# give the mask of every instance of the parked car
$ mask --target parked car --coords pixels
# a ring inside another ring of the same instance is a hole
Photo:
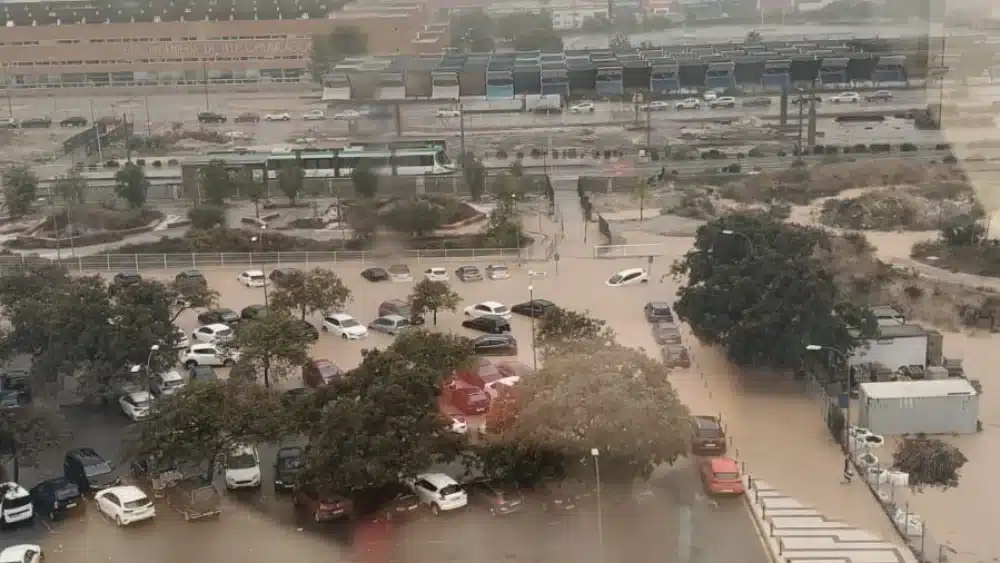
[[[40,482],[30,489],[30,494],[34,513],[46,516],[51,522],[75,513],[84,511],[86,505],[78,486],[64,477],[55,477]]]
[[[126,526],[140,521],[155,518],[156,512],[152,501],[139,487],[132,485],[110,487],[99,492],[95,496],[95,500],[98,510],[114,521],[119,526]]]
[[[155,397],[160,398],[173,395],[185,387],[186,383],[182,375],[175,369],[160,373],[155,377],[151,387],[151,391]]]
[[[320,109],[315,109],[308,111],[303,114],[303,119],[307,121],[312,121],[325,120],[326,116],[324,111]]]
[[[510,273],[509,269],[506,265],[498,264],[491,264],[486,267],[486,275],[489,279],[493,280],[510,279]]]
[[[261,319],[265,317],[268,313],[268,309],[266,305],[255,304],[243,308],[240,313],[240,318],[245,321]]]
[[[716,417],[708,415],[696,415],[691,418],[692,430],[692,454],[697,455],[706,455],[719,456],[726,454],[727,438],[720,422]]]
[[[308,341],[314,342],[319,339],[319,332],[314,325],[307,321],[296,318],[295,325],[302,333]]]
[[[487,315],[492,315],[502,317],[509,320],[512,316],[510,308],[503,304],[495,301],[486,301],[464,308],[464,315],[474,318]]]
[[[462,326],[470,329],[493,334],[509,333],[512,329],[508,320],[498,315],[485,315],[483,316],[470,318],[463,321]]]
[[[206,482],[199,477],[178,480],[167,488],[165,494],[168,506],[180,512],[186,521],[196,520],[208,517],[218,516],[222,511],[222,502],[221,495],[214,484]]]
[[[361,272],[361,276],[369,282],[375,282],[388,281],[390,280],[390,276],[388,272],[385,268],[377,267],[367,268]]]
[[[175,275],[175,283],[182,288],[189,287],[205,287],[208,285],[205,277],[198,269],[186,269]]]
[[[479,358],[473,361],[471,365],[456,370],[455,377],[459,380],[480,389],[484,388],[490,383],[505,377],[492,362],[484,358]]]
[[[482,281],[483,277],[482,273],[478,267],[474,266],[462,266],[455,270],[455,274],[458,279],[463,282],[478,281]]]
[[[429,281],[442,282],[447,282],[450,278],[446,269],[441,267],[432,267],[426,269],[424,272],[424,278]]]
[[[206,382],[217,381],[219,378],[214,368],[209,365],[204,365],[194,364],[188,366],[188,376],[190,381],[195,382],[195,381]]]
[[[687,98],[675,104],[675,110],[695,110],[700,109],[701,105],[701,101],[697,98]]]
[[[643,106],[644,111],[650,112],[667,111],[670,107],[670,103],[666,101],[653,101]]]
[[[88,122],[87,118],[80,116],[70,116],[60,121],[60,127],[83,127],[87,126]]]
[[[240,321],[240,315],[231,309],[225,308],[211,309],[199,314],[197,318],[198,322],[204,325],[219,324],[224,324],[232,326]]]
[[[503,378],[516,377],[520,378],[530,374],[535,370],[532,366],[516,360],[500,361],[494,365]]]
[[[663,347],[661,352],[664,364],[669,367],[690,368],[691,364],[690,356],[687,350],[684,346],[675,344],[670,344]]]
[[[478,505],[488,509],[489,513],[494,516],[514,514],[523,510],[526,506],[522,492],[516,485],[479,480],[463,484],[471,504]]]
[[[340,120],[351,121],[361,119],[363,116],[359,110],[348,109],[335,113],[333,117],[336,120]]]
[[[726,457],[713,457],[700,460],[699,465],[699,471],[704,488],[707,493],[713,495],[742,495],[745,489],[738,463],[733,459]]]
[[[818,95],[802,95],[795,97],[790,97],[789,103],[795,105],[804,104],[808,104],[812,102],[820,103],[824,100]]]
[[[92,448],[83,447],[73,449],[67,452],[64,458],[63,469],[66,480],[77,485],[78,489],[83,493],[102,490],[120,484],[120,479],[116,474],[113,466]]]
[[[137,391],[123,395],[119,399],[119,404],[122,411],[125,416],[136,422],[144,420],[150,416],[152,405],[152,395],[147,391]]]
[[[861,97],[859,93],[855,92],[843,92],[830,98],[830,101],[835,104],[848,103],[852,104],[856,104],[861,101]]]
[[[737,103],[735,98],[728,96],[723,96],[709,102],[709,107],[713,109],[722,108],[735,108]]]
[[[649,279],[648,272],[642,268],[629,268],[621,271],[612,276],[605,284],[610,287],[619,287],[644,283],[648,283]]]
[[[413,516],[418,513],[421,506],[420,500],[411,488],[398,483],[394,483],[368,491],[355,497],[354,506],[356,514],[360,516],[373,516],[386,520],[404,520]]]
[[[238,353],[221,349],[217,344],[196,344],[182,351],[179,359],[180,363],[186,367],[190,368],[197,365],[230,367],[234,365],[238,359]]]
[[[192,341],[203,343],[222,343],[231,341],[234,335],[234,331],[229,325],[220,323],[202,326],[194,330],[191,335]]]
[[[265,122],[290,121],[292,116],[287,112],[277,112],[265,114],[264,119]]]
[[[44,554],[40,545],[30,544],[18,544],[3,548],[0,552],[0,563],[43,563],[44,559]]]
[[[473,340],[473,353],[482,356],[516,356],[518,352],[517,340],[509,333],[509,324],[508,326],[508,334],[493,334],[479,337]]]
[[[0,128],[7,129],[15,129],[19,127],[19,123],[18,120],[12,117],[7,117],[5,118],[0,118]]]
[[[718,97],[717,91],[712,90],[708,90],[704,92],[702,97],[704,101],[709,102],[715,101]]]
[[[682,340],[681,334],[679,328],[671,322],[662,321],[655,323],[652,327],[652,333],[655,341],[661,345],[674,345],[681,344]]]
[[[323,331],[339,336],[345,340],[359,340],[365,338],[368,334],[368,329],[349,314],[341,313],[333,313],[324,316],[322,327]]]
[[[430,506],[432,513],[437,515],[443,512],[464,508],[468,503],[468,498],[466,493],[454,479],[444,473],[426,473],[417,475],[413,480],[407,479],[404,483],[410,487],[422,503]]]
[[[112,281],[112,285],[116,287],[126,287],[137,284],[142,281],[141,275],[133,271],[123,271],[116,274]]]
[[[441,118],[456,118],[461,117],[461,110],[454,108],[439,108],[436,112],[436,117]]]
[[[868,102],[891,102],[893,99],[893,93],[888,90],[879,90],[864,98]]]
[[[303,382],[306,387],[313,388],[324,387],[342,376],[344,372],[339,366],[328,360],[324,359],[316,359],[309,362],[302,366],[302,374]]]
[[[299,446],[286,446],[278,449],[276,456],[274,467],[274,490],[277,492],[294,490],[297,485],[299,476],[304,465],[305,459],[305,449]]]
[[[673,322],[674,318],[673,313],[669,304],[661,301],[653,301],[645,303],[643,310],[646,320],[651,323],[666,322]]]
[[[21,120],[19,125],[22,129],[33,128],[47,128],[51,127],[52,123],[51,117],[45,116],[39,116]]]
[[[408,329],[413,326],[409,319],[399,315],[385,315],[377,318],[368,325],[368,329],[390,335],[395,335]]]
[[[586,102],[581,102],[574,105],[569,108],[569,113],[594,113],[596,109],[595,103],[591,101],[584,101]]]
[[[540,318],[550,311],[557,308],[555,304],[550,301],[542,299],[534,299],[529,301],[517,304],[511,307],[511,311],[516,314],[533,318]]]
[[[197,117],[199,123],[205,124],[212,123],[226,123],[227,119],[224,115],[214,112],[207,111],[205,112],[200,112]]]
[[[443,384],[443,397],[446,402],[451,405],[463,414],[468,415],[479,415],[484,414],[489,410],[490,400],[489,395],[482,389],[459,380],[454,379]]]
[[[261,119],[259,115],[255,113],[245,112],[238,115],[235,119],[235,123],[258,123]]]
[[[409,267],[403,264],[396,264],[391,266],[387,269],[391,282],[412,282],[413,280]]]
[[[411,323],[418,326],[425,324],[425,320],[422,316],[414,315],[410,306],[406,301],[398,299],[393,299],[382,302],[379,306],[378,311],[378,316],[397,315],[410,319]]]
[[[264,287],[267,283],[267,279],[265,276],[263,271],[254,269],[255,270],[245,270],[238,275],[237,280],[243,285],[248,288],[257,288]]]
[[[249,445],[240,445],[231,449],[224,457],[223,467],[224,471],[224,478],[227,490],[251,488],[259,488],[261,484],[260,457],[256,447]]]
[[[771,98],[767,97],[758,97],[754,98],[747,99],[742,102],[742,107],[768,107],[773,103]]]
[[[550,512],[567,512],[576,510],[580,508],[587,496],[585,488],[579,482],[567,480],[554,480],[544,482],[533,489],[542,505],[543,510]]]
[[[317,523],[326,522],[351,517],[353,513],[353,502],[348,497],[323,491],[320,487],[312,483],[305,483],[296,487],[293,498],[293,505],[298,513],[311,519]]]
[[[5,483],[0,483],[0,527],[5,527],[14,524],[31,521],[34,517],[34,512],[31,495],[25,488],[15,482],[7,482]]]

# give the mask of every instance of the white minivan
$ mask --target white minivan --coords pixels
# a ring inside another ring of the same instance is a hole
[[[227,490],[251,488],[259,488],[261,484],[260,458],[257,448],[251,445],[242,445],[234,447],[224,458],[224,477]]]
[[[418,474],[414,480],[407,480],[407,483],[419,499],[421,503],[429,506],[433,514],[437,515],[441,513],[465,507],[468,503],[467,493],[454,479],[443,473]]]

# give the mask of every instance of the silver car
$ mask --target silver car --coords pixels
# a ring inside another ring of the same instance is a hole
[[[400,315],[391,314],[382,316],[371,322],[368,326],[369,330],[384,333],[390,335],[395,335],[408,329],[413,326],[410,320]]]

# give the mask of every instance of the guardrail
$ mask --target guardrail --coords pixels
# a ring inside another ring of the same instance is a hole
[[[310,265],[346,263],[357,264],[383,264],[414,262],[418,264],[486,259],[502,261],[511,260],[519,262],[536,259],[535,252],[530,248],[513,248],[492,249],[484,248],[435,250],[405,250],[397,252],[347,251],[311,252],[312,251],[227,253],[131,254],[104,254],[58,258],[49,258],[36,255],[12,255],[0,256],[0,271],[15,270],[42,264],[59,264],[73,271],[105,272],[171,270],[218,267],[248,267],[294,265]]]
[[[643,244],[595,245],[593,248],[593,257],[601,259],[632,258],[639,257],[662,256],[667,254],[667,245],[664,243],[652,243],[648,244]]]

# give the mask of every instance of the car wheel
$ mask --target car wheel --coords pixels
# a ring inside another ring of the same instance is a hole
[[[324,324],[321,328],[322,331],[324,332],[328,332],[329,330],[327,326],[325,325]]]
[[[231,359],[226,359],[225,361],[224,359],[223,366],[226,367],[231,367],[233,366],[235,362]]]
[[[347,339],[348,341],[348,336],[345,332],[343,335],[342,333],[342,339],[346,341]]]
[[[198,365],[196,361],[192,360],[190,360],[184,363],[186,368],[190,369],[190,368]]]
[[[440,510],[439,506],[435,503],[434,502],[431,506],[431,511],[434,516],[439,516],[440,514]]]
[[[649,280],[648,279],[644,279],[639,283],[648,283]]]

